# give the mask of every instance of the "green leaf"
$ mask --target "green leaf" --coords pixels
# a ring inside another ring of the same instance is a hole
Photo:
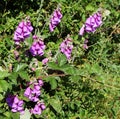
[[[15,84],[17,84],[17,81],[18,73],[14,72],[12,72],[8,78]]]
[[[6,82],[8,81],[3,80],[0,80],[0,84],[1,90],[0,91],[3,91],[1,92],[6,91],[7,91],[7,90],[9,86],[10,85]]]
[[[24,114],[22,115],[20,115],[20,119],[30,119],[31,115],[30,111],[26,108]]]
[[[90,72],[92,73],[101,74],[102,70],[100,66],[97,64],[95,64],[92,66],[91,66],[90,70],[91,68]]]
[[[61,70],[67,74],[72,75],[77,75],[78,73],[77,69],[75,67],[68,65],[65,65],[59,69]]]
[[[54,69],[59,70],[59,68],[58,64],[57,64],[54,62],[48,62],[48,66],[50,69]]]
[[[72,75],[71,77],[70,75],[70,80],[75,83],[79,83],[78,82],[80,78],[80,76],[78,75]]]
[[[35,71],[36,77],[39,77],[41,73],[41,71],[42,70],[38,69]]]
[[[57,88],[57,82],[55,78],[54,77],[52,78],[53,77],[49,78],[50,86],[51,84],[51,89],[53,90]]]
[[[60,53],[57,57],[58,65],[60,66],[64,66],[62,65],[66,64],[67,60],[65,55]]]
[[[86,10],[89,11],[94,11],[94,7],[92,5],[88,4],[86,7]]]
[[[20,63],[22,64],[18,64],[15,68],[14,71],[17,72],[23,70],[27,67],[27,64],[23,63]]]
[[[18,112],[16,113],[12,113],[11,117],[12,115],[12,119],[20,119],[20,113]]]
[[[0,71],[0,79],[4,79],[4,78],[9,76],[10,74],[9,75],[8,71]]]
[[[31,46],[33,42],[32,36],[31,36],[25,40],[25,44],[29,46],[27,47],[31,47]]]
[[[0,92],[3,92],[3,90],[1,86],[0,88]]]
[[[11,115],[11,113],[7,111],[8,112],[3,113],[6,117],[10,117]]]
[[[28,73],[26,71],[22,71],[18,73],[22,79],[25,79],[29,81],[30,79]]]
[[[56,112],[60,113],[62,109],[62,107],[59,99],[57,98],[52,98],[52,100],[51,98],[49,102],[50,104]]]
[[[2,94],[0,94],[0,101],[4,98]]]

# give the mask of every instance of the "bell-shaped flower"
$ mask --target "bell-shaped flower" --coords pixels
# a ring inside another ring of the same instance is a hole
[[[50,19],[49,28],[51,32],[53,32],[56,26],[60,23],[62,18],[62,14],[60,10],[61,9],[56,9],[53,13]]]
[[[98,12],[94,14],[88,18],[87,19],[85,23],[81,28],[79,32],[79,36],[80,34],[81,36],[85,33],[83,32],[89,32],[87,33],[93,32],[94,33],[98,27],[100,27],[102,23],[102,16],[100,12]]]
[[[18,46],[19,43],[24,41],[26,37],[27,38],[28,38],[33,30],[33,26],[32,28],[30,20],[25,20],[27,21],[23,20],[24,21],[20,22],[17,28],[14,33],[14,38],[13,38],[15,42],[15,44],[17,44]]]
[[[34,41],[31,47],[30,46],[30,51],[33,56],[42,56],[44,53],[45,45],[42,39],[38,38],[36,38],[38,39],[34,38]]]
[[[66,55],[67,59],[70,59],[73,47],[71,38],[67,37],[61,44],[60,47],[60,51],[64,54]]]

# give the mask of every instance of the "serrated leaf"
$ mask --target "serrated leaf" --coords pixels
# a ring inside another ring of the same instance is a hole
[[[72,75],[71,77],[70,75],[70,80],[73,82],[78,83],[78,82],[80,78],[80,76],[78,75]]]
[[[2,94],[0,94],[0,100],[2,100],[4,98]]]
[[[72,75],[78,75],[78,72],[76,68],[72,66],[68,65],[65,65],[59,69],[61,70],[67,74]]]
[[[0,92],[3,92],[3,90],[1,86],[0,88]]]
[[[24,114],[22,115],[20,115],[20,119],[30,119],[31,115],[30,111],[26,108]]]
[[[67,60],[65,55],[60,53],[57,57],[57,61],[59,66],[64,66],[62,65],[66,64]]]
[[[97,64],[94,64],[91,68],[90,72],[93,73],[100,74],[102,71],[101,67]]]
[[[14,70],[16,71],[14,72],[17,72],[21,70],[24,70],[27,66],[27,64],[23,63],[22,64],[18,64]]]
[[[10,74],[9,75],[8,71],[0,71],[0,79],[4,79],[4,78],[9,76]]]
[[[17,83],[17,81],[18,73],[14,72],[12,72],[8,78],[15,84]]]
[[[10,117],[11,113],[7,112],[3,113],[6,117]]]
[[[92,5],[88,4],[86,7],[86,10],[89,11],[94,11],[94,7]]]
[[[56,89],[57,85],[57,82],[55,78],[53,77],[54,78],[50,78],[49,80],[51,87],[52,90]]]
[[[51,98],[49,102],[50,104],[56,112],[60,113],[62,109],[62,107],[59,99],[57,98],[53,98],[52,100]]]
[[[16,113],[12,113],[12,119],[16,118],[14,119],[20,119],[20,113],[18,112]]]
[[[4,80],[0,80],[0,83],[1,91],[7,91],[7,90],[9,86],[8,82]]]
[[[25,40],[25,44],[29,46],[30,48],[33,42],[32,36],[31,36]]]
[[[38,69],[35,71],[36,77],[36,78],[40,76],[41,76],[41,71],[42,70]]]
[[[29,77],[28,73],[26,71],[22,71],[18,73],[22,79],[25,79],[29,81],[30,78]]]
[[[48,66],[49,68],[59,70],[59,68],[58,64],[57,64],[53,62],[48,62]]]

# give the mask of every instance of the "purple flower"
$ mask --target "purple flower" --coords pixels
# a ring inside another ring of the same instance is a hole
[[[45,65],[46,65],[49,60],[48,58],[44,58],[42,61],[42,64]]]
[[[50,20],[49,27],[50,31],[53,32],[55,28],[60,22],[62,18],[62,15],[60,9],[56,9],[53,13]]]
[[[43,81],[42,80],[38,80],[38,82],[37,83],[33,83],[32,86],[34,87],[30,88],[32,87],[27,87],[24,93],[24,96],[28,98],[30,101],[37,102],[39,99],[40,94],[41,96],[41,92],[40,89],[42,85],[43,87]]]
[[[32,25],[31,27],[31,22],[28,20],[25,21],[23,20],[24,21],[20,22],[14,34],[14,38],[15,44],[19,45],[18,44],[22,41],[22,42],[26,39],[24,38],[28,38],[30,35],[33,29]]]
[[[37,114],[40,115],[41,114],[43,110],[45,110],[46,107],[44,103],[42,102],[43,103],[39,102],[38,102],[32,110],[31,108],[30,112],[33,114]]]
[[[19,100],[17,96],[13,95],[9,95],[6,99],[7,104],[8,104],[11,109],[12,112],[20,112],[22,115],[24,112],[23,106],[22,108],[24,102],[22,101],[24,100]]]
[[[43,86],[44,83],[43,82],[41,79],[38,79],[38,83],[40,87]]]
[[[46,107],[44,103],[43,102],[39,102],[39,96],[41,95],[41,91],[40,90],[43,85],[43,83],[42,79],[38,79],[36,82],[32,83],[30,81],[29,86],[29,88],[28,86],[24,93],[24,96],[28,98],[30,101],[37,102],[35,106],[33,107],[35,108],[30,109],[30,113],[35,114],[41,115],[39,114],[41,114],[43,110],[45,110]]]
[[[88,18],[87,19],[85,23],[85,25],[83,25],[79,32],[79,36],[80,34],[81,36],[85,33],[83,32],[89,32],[87,33],[93,32],[94,33],[99,26],[100,28],[100,26],[102,23],[102,16],[100,12],[98,12]]]
[[[60,48],[61,52],[66,55],[67,59],[70,59],[73,47],[72,42],[72,40],[68,37],[61,43]]]
[[[83,47],[84,49],[88,49],[88,44],[87,46],[88,41],[87,38],[84,42]]]
[[[34,36],[34,40],[35,40],[30,48],[30,51],[33,56],[42,56],[44,53],[45,45],[42,39],[41,39],[37,37],[35,38]]]
[[[36,36],[35,34],[33,37],[34,40],[37,40],[38,38],[37,34]]]
[[[33,89],[29,87],[25,90],[24,95],[26,97],[31,101],[36,102],[40,99],[38,98],[40,95],[40,90],[38,89],[34,86],[34,88]]]

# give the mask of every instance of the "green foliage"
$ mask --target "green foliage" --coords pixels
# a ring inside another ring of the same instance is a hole
[[[39,119],[119,119],[120,117],[120,57],[120,17],[119,10],[120,0],[97,0],[93,1],[89,0],[47,0],[49,1],[41,0],[34,0],[24,1],[20,0],[16,1],[10,0],[3,0],[0,4],[0,8],[3,8],[0,11],[0,57],[0,118],[7,119],[26,119],[24,118]],[[44,100],[47,109],[43,111],[41,115],[31,115],[26,107],[27,106],[31,107],[31,103],[23,95],[28,82],[38,78],[42,78],[44,82],[44,85],[42,90],[40,99]],[[30,20],[34,29],[31,36],[22,43],[21,43],[19,49],[14,45],[13,36],[15,30],[20,21],[26,17],[26,16],[30,16]],[[103,23],[101,27],[97,29],[94,33],[89,33],[82,37],[78,35],[80,29],[85,22],[88,17],[94,13],[101,8],[102,8]],[[31,55],[27,56],[26,53],[29,49],[33,41],[32,37],[35,33],[44,39],[46,46],[45,53],[43,57],[37,57],[33,58]],[[16,94],[25,101],[24,107],[26,108],[25,114],[21,117],[19,113],[12,113],[5,100],[8,93],[12,94]],[[69,61],[64,54],[60,53],[59,47],[61,42],[66,38],[68,33],[72,39],[74,47],[73,50],[72,55]],[[54,32],[50,33],[49,28],[49,22],[50,16],[57,7],[60,7],[63,17],[59,25],[55,28]],[[88,45],[88,49],[86,50],[82,47],[85,39],[89,39]],[[45,65],[42,65],[42,59],[46,57],[49,58],[49,62]],[[18,58],[15,57],[14,51],[20,52]],[[35,63],[35,59],[38,63],[36,67]],[[34,67],[35,71],[30,70]]]

